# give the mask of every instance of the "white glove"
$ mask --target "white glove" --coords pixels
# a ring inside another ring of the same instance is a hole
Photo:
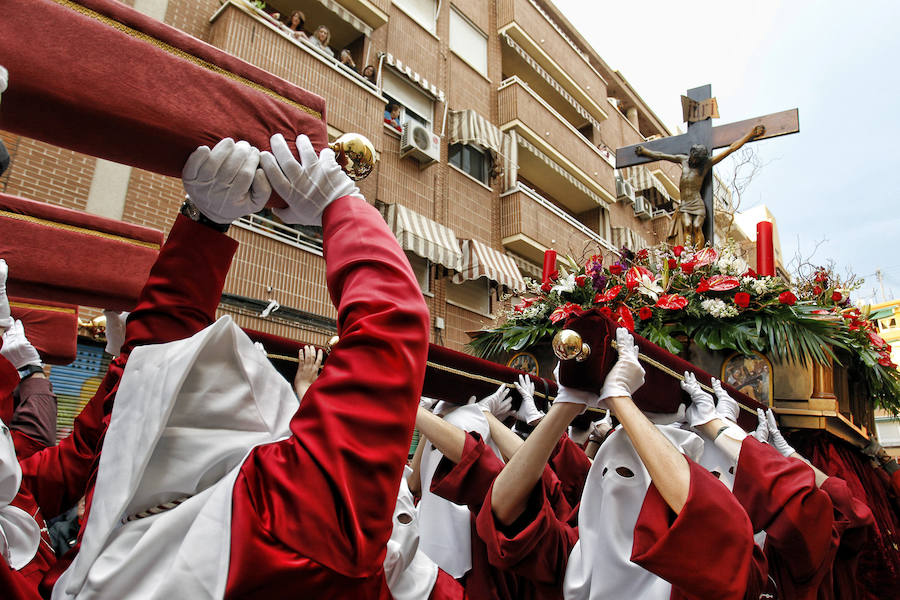
[[[8,85],[8,70],[0,64],[0,95],[7,89]]]
[[[509,389],[502,383],[494,393],[477,402],[476,405],[480,407],[483,412],[488,412],[501,421],[505,419],[512,411],[511,399],[509,396]]]
[[[6,290],[6,283],[8,275],[8,265],[4,259],[0,259],[0,329],[5,330],[13,326],[13,321],[11,317],[10,308]]]
[[[258,341],[253,344],[255,349],[260,352],[260,354],[264,357],[268,358],[268,354],[264,346],[261,342]]]
[[[37,351],[25,336],[24,327],[21,320],[15,320],[11,328],[2,335],[3,345],[0,349],[0,355],[4,356],[17,369],[21,369],[27,365],[32,365],[43,366],[41,359]]]
[[[697,381],[695,375],[689,371],[684,372],[684,379],[680,384],[683,389],[691,396],[691,404],[687,409],[686,416],[691,427],[698,427],[718,417],[711,395],[705,392]]]
[[[420,399],[419,406],[423,408],[428,411],[431,411],[437,403],[438,401],[435,399],[423,396],[421,396]]]
[[[781,454],[786,457],[790,456],[796,452],[787,442],[779,430],[775,416],[772,410],[768,409],[766,413],[767,422],[769,434],[769,443]]]
[[[271,139],[272,152],[261,152],[260,163],[273,188],[287,203],[287,208],[273,209],[274,213],[287,224],[321,225],[323,212],[328,205],[338,198],[350,195],[361,196],[359,190],[352,180],[343,172],[336,161],[334,152],[329,148],[323,149],[318,158],[307,135],[298,136],[296,142],[300,161],[295,160],[282,134],[275,134]]]
[[[758,426],[751,435],[761,443],[768,443],[769,437],[769,432],[767,420],[765,412],[761,409],[757,408]]]
[[[530,425],[544,417],[544,413],[537,408],[534,401],[534,385],[529,376],[520,374],[518,377],[518,381],[515,385],[521,396],[522,401],[517,412],[517,418],[522,421]]]
[[[190,155],[183,169],[182,177],[185,190],[198,210],[214,223],[227,224],[240,217],[263,210],[271,194],[271,187],[262,170],[258,168],[260,152],[245,141],[234,142],[231,138],[224,138],[211,150],[206,146],[200,146]]]
[[[125,340],[127,318],[130,313],[125,311],[119,312],[104,310],[103,312],[106,318],[106,336],[107,342],[105,351],[112,356],[119,356],[122,346]]]
[[[601,398],[594,393],[589,391],[568,388],[561,383],[559,373],[559,364],[558,362],[553,372],[558,388],[557,394],[554,403],[570,403],[583,405],[585,408],[590,407],[598,407]]]
[[[715,378],[711,378],[712,387],[717,400],[716,409],[719,415],[723,418],[735,423],[737,423],[740,408],[738,404],[723,388],[720,381]]]
[[[611,397],[620,396],[630,397],[644,382],[645,371],[638,359],[638,350],[633,338],[626,328],[619,327],[616,332],[618,351],[618,359],[609,372],[605,380],[599,396],[601,400]]]
[[[607,410],[606,415],[601,419],[592,423],[590,437],[598,441],[602,441],[613,428],[612,415],[611,411]]]

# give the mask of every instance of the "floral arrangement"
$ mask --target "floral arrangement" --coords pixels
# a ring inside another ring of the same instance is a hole
[[[759,350],[782,360],[827,362],[830,358],[841,364],[845,354],[850,354],[850,368],[861,373],[877,403],[893,411],[900,409],[900,374],[890,359],[890,347],[876,334],[873,326],[858,309],[849,306],[849,293],[832,284],[827,271],[819,269],[814,280],[792,287],[779,277],[760,276],[749,267],[732,244],[718,250],[708,247],[696,251],[678,245],[671,249],[645,250],[634,253],[624,249],[614,263],[604,266],[602,255],[593,255],[583,264],[565,256],[544,281],[526,280],[526,291],[520,302],[501,315],[501,325],[481,332],[470,344],[475,354],[487,358],[504,351],[518,351],[550,339],[569,316],[595,309],[674,354],[682,353],[690,341],[707,350],[734,350],[749,354]]]

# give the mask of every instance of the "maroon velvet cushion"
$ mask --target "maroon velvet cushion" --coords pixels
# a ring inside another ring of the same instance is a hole
[[[298,133],[307,133],[317,151],[326,145],[325,100],[176,29],[151,18],[115,0],[9,0],[3,4],[3,16],[0,20],[0,56],[9,73],[9,89],[3,93],[0,128],[76,151],[170,176],[180,176],[185,159],[198,145],[212,145],[226,136],[246,140],[260,149],[268,149],[270,136],[283,132],[291,148]]]
[[[22,321],[27,338],[39,353],[45,364],[67,365],[73,362],[76,356],[78,325],[78,307],[61,303],[23,298],[9,297],[12,317]]]
[[[72,305],[79,305],[130,311],[135,305],[164,238],[161,231],[0,193],[0,255],[9,265],[8,287],[10,295],[46,300]]]
[[[676,411],[681,402],[689,403],[688,395],[681,390],[679,377],[686,371],[692,371],[700,384],[711,386],[711,375],[683,359],[670,353],[635,333],[634,340],[644,358],[640,361],[646,370],[645,383],[634,395],[634,401],[644,411],[670,413]],[[617,359],[619,353],[611,346],[615,338],[616,323],[595,309],[578,316],[572,316],[566,323],[566,328],[576,330],[591,347],[590,358],[580,363],[575,360],[562,361],[560,368],[560,379],[565,386],[599,392],[607,374]],[[739,403],[753,410],[767,407],[723,382],[723,387]],[[741,409],[738,423],[746,429],[755,429],[757,423],[755,414]]]

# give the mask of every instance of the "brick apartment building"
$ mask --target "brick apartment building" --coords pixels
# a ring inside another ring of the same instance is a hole
[[[329,136],[358,131],[372,140],[380,156],[375,171],[360,187],[369,201],[377,204],[407,250],[432,314],[432,342],[462,350],[469,332],[490,323],[504,291],[521,286],[522,277],[538,277],[545,248],[578,257],[627,245],[634,249],[662,241],[671,223],[672,200],[677,200],[677,166],[657,163],[615,172],[614,149],[670,133],[621,75],[609,67],[557,8],[541,0],[272,0],[265,6],[234,0],[124,0],[129,5],[327,99]],[[231,314],[239,325],[321,345],[333,334],[335,313],[328,297],[318,231],[284,226],[263,213],[236,223],[229,233],[241,243],[220,306],[220,314]],[[0,191],[167,231],[184,197],[181,181],[73,152],[0,131],[13,162],[0,181]],[[298,8],[305,13],[308,36],[321,24],[331,29],[330,46],[336,56],[346,47],[360,71],[369,63],[376,68],[376,82],[370,82],[291,33],[268,13],[290,14]],[[401,106],[402,132],[384,120],[385,106],[393,101]],[[259,316],[274,301],[279,307],[264,318]]]

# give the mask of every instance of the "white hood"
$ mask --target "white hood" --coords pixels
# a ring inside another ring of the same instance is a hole
[[[446,572],[455,578],[461,577],[472,568],[471,551],[471,514],[467,507],[455,504],[430,492],[432,478],[443,455],[429,441],[424,448],[420,470],[422,496],[418,508],[420,519],[420,547],[427,556]],[[478,433],[499,457],[499,453],[490,442],[490,427],[480,407],[473,404],[459,407],[451,412],[445,417],[445,421],[465,431]]]
[[[11,568],[19,570],[29,563],[36,554],[40,541],[40,528],[33,518],[25,511],[9,505],[18,493],[22,475],[11,434],[5,424],[0,419],[0,554]]]
[[[419,547],[419,518],[412,494],[406,480],[413,471],[407,466],[401,479],[397,500],[393,515],[391,536],[388,542],[384,565],[385,575],[388,587],[395,600],[427,600],[431,594],[438,575],[438,566],[427,557]]]
[[[596,600],[610,598],[668,599],[671,592],[671,584],[630,561],[636,523],[651,481],[648,473],[625,431],[619,426],[605,441],[596,455],[586,480],[579,512],[579,539],[570,554],[564,581],[564,597],[568,600]],[[695,434],[673,425],[655,425],[681,452],[694,459],[702,453],[702,440]]]
[[[131,354],[120,385],[103,446],[94,495],[79,554],[54,589],[53,597],[218,598],[224,593],[230,546],[231,491],[240,466],[253,447],[289,437],[289,422],[300,405],[291,387],[227,315],[192,337],[170,343],[136,348]],[[123,523],[124,519],[167,502],[185,498],[185,502],[160,514]]]

